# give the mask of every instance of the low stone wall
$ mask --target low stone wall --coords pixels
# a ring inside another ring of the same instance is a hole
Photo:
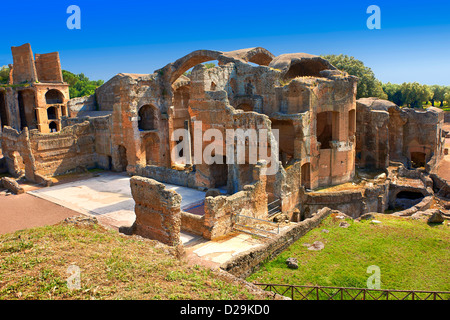
[[[127,170],[133,174],[157,180],[166,183],[193,188],[197,187],[196,186],[195,179],[195,172],[181,171],[169,168],[150,165],[144,166],[139,164],[134,166],[128,166]]]
[[[434,191],[438,197],[439,196],[444,197],[450,199],[450,182],[444,179],[433,173],[430,176],[434,183]]]
[[[131,229],[133,234],[137,234],[147,238],[153,239],[172,246],[176,246],[180,244],[181,208],[180,208],[182,199],[180,195],[174,191],[166,189],[164,184],[149,178],[134,176],[130,180],[131,191],[135,204],[135,209],[136,219]]]
[[[182,211],[181,214],[181,230],[193,233],[199,235],[204,235],[202,234],[206,231],[205,224],[205,217],[203,216],[194,214],[187,212]]]
[[[309,217],[311,212],[316,212],[325,206],[334,210],[339,210],[353,218],[357,218],[363,214],[370,212],[383,212],[387,207],[387,195],[389,188],[389,184],[386,182],[377,185],[369,186],[356,190],[346,190],[335,192],[315,192],[305,194],[305,198],[303,206],[303,214],[305,217]]]
[[[312,229],[318,226],[320,222],[329,216],[332,212],[332,210],[328,208],[323,208],[310,218],[296,224],[288,229],[283,231],[269,242],[263,245],[241,253],[237,255],[222,265],[220,268],[240,278],[245,278],[259,269],[261,263],[268,259],[272,259]]]

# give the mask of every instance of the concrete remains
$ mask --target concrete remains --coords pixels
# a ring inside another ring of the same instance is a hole
[[[0,98],[2,166],[13,176],[18,177],[24,174],[27,180],[48,185],[52,176],[79,170],[98,168],[119,172],[125,171],[130,175],[136,214],[134,232],[173,245],[179,244],[179,231],[184,230],[212,239],[223,237],[233,231],[237,215],[264,220],[271,219],[301,221],[310,218],[324,207],[339,210],[354,218],[372,212],[398,211],[399,204],[416,207],[436,191],[436,181],[445,187],[448,183],[430,175],[444,156],[444,113],[435,107],[422,110],[402,108],[390,102],[374,98],[356,99],[357,78],[337,69],[321,57],[303,53],[275,55],[261,47],[225,52],[206,50],[195,51],[150,74],[118,74],[97,89],[94,96],[69,99],[67,84],[63,82],[58,53],[33,55],[29,43],[12,49],[14,63],[11,67],[10,84],[0,87]],[[208,129],[214,129],[225,137],[228,130],[267,130],[267,142],[258,141],[255,147],[268,152],[258,154],[256,161],[251,161],[250,153],[254,144],[246,142],[232,146],[229,154],[224,141],[204,137]],[[180,208],[180,194],[166,189],[159,182],[173,184],[205,191],[207,195],[202,203],[194,208]],[[195,151],[214,150],[215,163],[182,163],[172,152],[181,141],[187,145],[184,156],[188,159],[195,159]],[[178,129],[188,129],[187,141],[171,139]],[[265,175],[266,170],[275,162],[280,164],[275,174]],[[243,163],[230,160],[241,154],[245,155]],[[208,68],[202,63],[214,61],[216,66]],[[440,194],[448,195],[447,189],[440,187]]]

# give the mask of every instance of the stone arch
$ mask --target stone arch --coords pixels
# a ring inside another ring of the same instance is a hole
[[[253,63],[264,66],[268,66],[275,57],[272,53],[265,49],[261,47],[255,47],[255,48],[235,50],[236,51],[225,52],[223,55],[229,58],[244,60],[242,61]]]
[[[45,93],[46,104],[59,104],[63,103],[64,99],[64,96],[62,92],[56,89],[50,89]]]
[[[177,60],[170,65],[171,69],[172,69],[170,73],[169,80],[171,84],[175,82],[182,74],[190,69],[195,66],[202,63],[214,60],[219,60],[219,58],[222,53],[217,51],[205,50],[197,50]]]
[[[268,66],[273,59],[274,57],[271,53],[266,50],[261,48],[261,49],[265,51],[252,51],[247,59],[248,62],[250,62],[265,66]]]
[[[284,77],[287,79],[292,79],[298,77],[304,77],[308,76],[317,77],[321,77],[320,72],[321,71],[329,69],[327,64],[325,64],[322,60],[318,59],[303,59],[295,63],[292,63],[289,68]]]
[[[312,55],[304,53],[297,53],[293,54],[285,54],[278,56],[271,61],[269,67],[283,71],[283,78],[287,80],[299,77],[311,76],[314,77],[322,77],[321,71],[328,70],[337,70],[334,66],[325,59],[319,56]]]

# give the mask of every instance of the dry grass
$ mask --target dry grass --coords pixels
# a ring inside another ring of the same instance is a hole
[[[220,277],[212,270],[196,265],[188,265],[174,256],[174,252],[169,248],[155,241],[122,235],[115,231],[106,229],[96,224],[82,225],[63,223],[59,225],[36,228],[0,236],[0,299],[178,299],[254,299],[253,294],[240,284],[232,283]],[[68,268],[71,264],[80,267],[81,289],[69,289],[67,284]]]

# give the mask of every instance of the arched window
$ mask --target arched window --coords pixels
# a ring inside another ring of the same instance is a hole
[[[47,110],[47,116],[48,120],[56,120],[57,118],[57,111],[56,107],[49,107]]]
[[[154,106],[150,105],[144,105],[139,109],[138,116],[139,116],[138,125],[139,130],[147,131],[150,130],[155,130],[157,126],[156,127],[157,114],[157,110]]]
[[[54,89],[52,89],[48,91],[47,92],[45,95],[46,103],[49,104],[56,104],[63,103],[64,97],[62,93],[58,90]]]

